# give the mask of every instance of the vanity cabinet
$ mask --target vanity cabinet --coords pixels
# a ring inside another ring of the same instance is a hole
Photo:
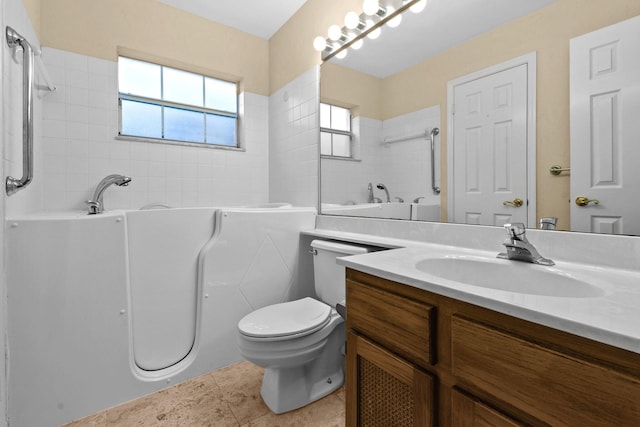
[[[347,426],[549,426],[640,426],[640,354],[624,350],[413,287],[347,268],[347,355],[346,372]]]

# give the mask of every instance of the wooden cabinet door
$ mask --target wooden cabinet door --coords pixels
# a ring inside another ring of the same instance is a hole
[[[451,407],[452,423],[452,427],[520,427],[524,426],[492,408],[479,401],[468,396],[455,389],[452,391],[452,403]]]
[[[434,426],[434,381],[432,377],[418,368],[370,341],[349,331],[347,335],[346,387],[347,401],[347,426],[387,427]]]

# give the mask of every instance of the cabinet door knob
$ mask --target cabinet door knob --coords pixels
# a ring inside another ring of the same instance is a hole
[[[519,198],[515,198],[513,201],[509,201],[509,200],[503,202],[503,205],[508,206],[521,207],[524,203],[524,201],[523,200]]]
[[[581,206],[581,207],[586,206],[590,203],[593,203],[597,205],[601,202],[597,199],[590,199],[586,197],[582,196],[578,196],[575,201],[576,205]]]

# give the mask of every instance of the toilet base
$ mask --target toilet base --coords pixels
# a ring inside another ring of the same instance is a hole
[[[307,364],[293,367],[266,368],[261,389],[261,395],[265,403],[273,413],[279,414],[297,409],[324,397],[341,387],[344,383],[344,356],[341,350],[345,339],[344,324],[337,327],[330,336],[321,354],[314,360]]]

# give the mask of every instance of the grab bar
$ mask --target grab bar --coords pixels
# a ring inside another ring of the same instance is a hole
[[[432,129],[430,133],[431,143],[431,148],[430,146],[431,154],[431,183],[434,194],[440,194],[441,191],[440,188],[435,185],[435,136],[439,134],[439,128],[436,127]]]
[[[421,132],[404,136],[398,137],[385,137],[383,141],[384,144],[391,144],[395,143],[408,141],[416,139],[426,138],[428,134],[426,130]]]
[[[13,49],[19,45],[23,50],[23,152],[23,175],[20,180],[9,175],[6,179],[6,192],[9,196],[24,188],[32,181],[33,175],[33,92],[34,70],[34,53],[30,44],[19,34],[12,27],[6,26],[6,37],[8,46]]]

